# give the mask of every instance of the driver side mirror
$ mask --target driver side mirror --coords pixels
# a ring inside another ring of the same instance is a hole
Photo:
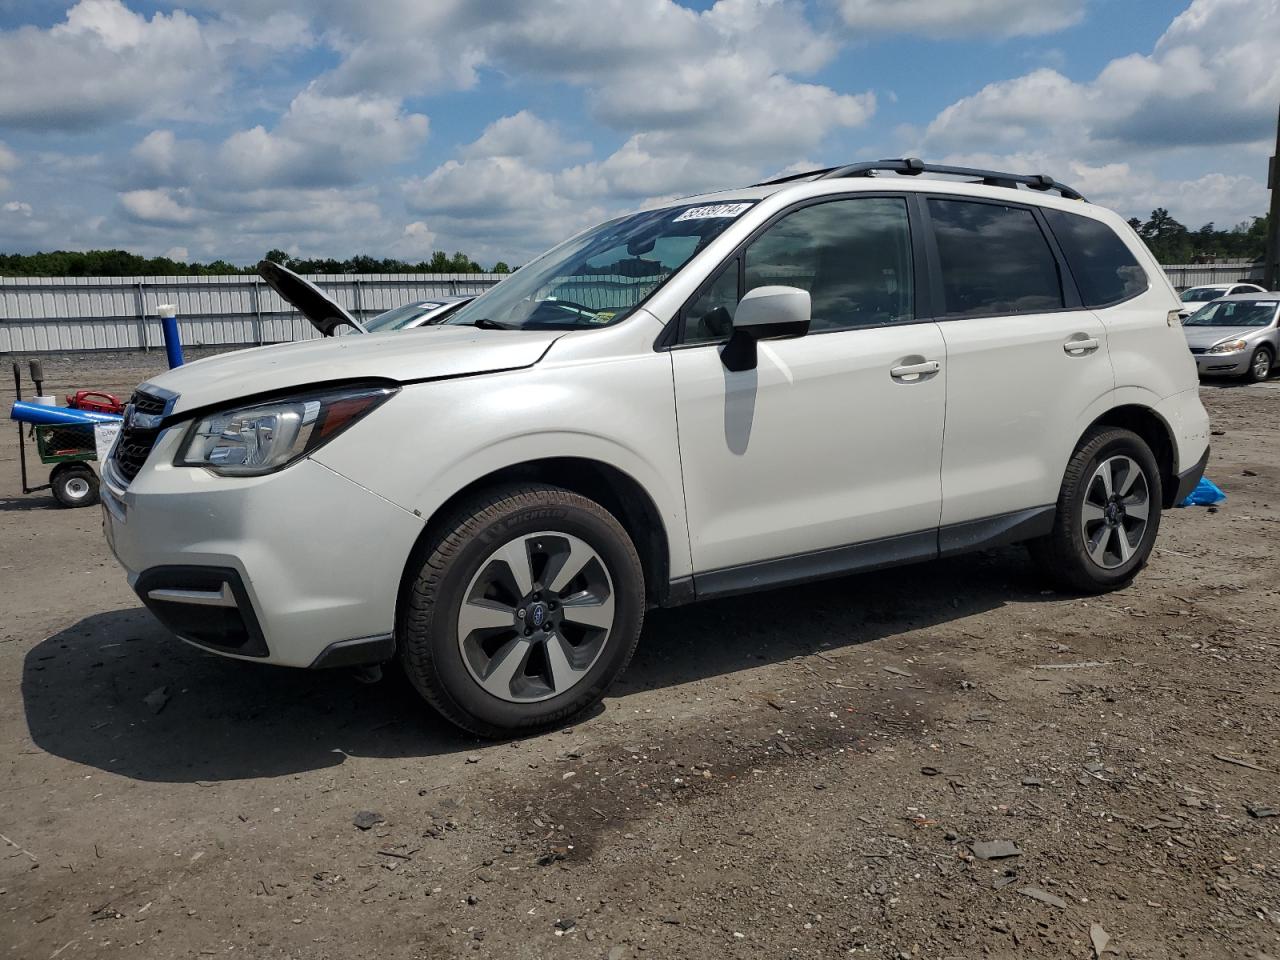
[[[811,299],[808,291],[793,286],[763,286],[749,291],[738,304],[733,319],[733,333],[721,352],[722,363],[730,371],[742,371],[756,368],[757,363],[757,342],[762,339],[800,337],[808,333],[811,317]]]

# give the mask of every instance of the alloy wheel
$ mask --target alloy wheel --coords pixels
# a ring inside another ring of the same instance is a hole
[[[1271,366],[1271,359],[1269,354],[1264,350],[1257,350],[1252,361],[1252,372],[1254,379],[1261,381],[1265,380],[1269,377]]]
[[[1102,461],[1097,467],[1086,488],[1081,517],[1081,526],[1087,553],[1095,564],[1108,571],[1128,563],[1141,544],[1148,526],[1150,510],[1150,490],[1147,477],[1135,460],[1125,455],[1117,455]]]
[[[559,696],[582,681],[603,652],[613,628],[615,608],[612,580],[601,555],[582,539],[562,532],[546,531],[518,536],[489,553],[465,591],[457,618],[457,637],[463,660],[475,681],[490,694],[507,702],[528,703]]]

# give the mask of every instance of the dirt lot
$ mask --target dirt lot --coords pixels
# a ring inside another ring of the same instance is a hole
[[[1280,443],[1280,381],[1266,386],[1203,388],[1217,431],[1209,474],[1231,495],[1221,510],[1185,509],[1167,515],[1153,564],[1129,589],[1098,599],[1049,594],[1018,549],[651,614],[634,664],[600,711],[569,729],[516,743],[477,743],[436,721],[395,677],[366,686],[341,673],[302,673],[226,662],[171,640],[136,602],[103,545],[96,510],[61,511],[45,493],[0,502],[0,957],[442,958],[999,957],[1280,957],[1280,815],[1280,706]],[[164,361],[136,356],[45,364],[54,385],[128,387]],[[5,429],[0,452],[3,490],[17,487],[13,434]],[[983,860],[987,841],[1013,841],[1018,855]],[[379,814],[370,830],[352,824],[360,810]]]

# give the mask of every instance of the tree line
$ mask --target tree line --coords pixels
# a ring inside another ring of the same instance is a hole
[[[1171,216],[1166,208],[1156,208],[1145,222],[1133,217],[1128,221],[1162,264],[1175,264],[1210,261],[1216,259],[1242,259],[1256,261],[1264,258],[1270,215],[1252,218],[1225,230],[1218,230],[1213,223],[1208,223],[1196,230],[1191,230]]]
[[[0,276],[41,277],[190,276],[239,275],[256,273],[256,266],[238,266],[220,258],[207,263],[178,261],[167,257],[145,257],[122,250],[91,250],[87,251],[54,251],[31,254],[0,254]],[[355,273],[392,274],[415,273],[509,273],[512,268],[501,260],[488,271],[466,254],[459,251],[451,255],[436,250],[431,258],[414,263],[390,258],[379,258],[361,255],[342,260],[330,258],[293,258],[280,249],[268,251],[266,258],[301,273],[342,274]]]

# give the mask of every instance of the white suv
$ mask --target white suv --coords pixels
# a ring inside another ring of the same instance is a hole
[[[105,534],[143,602],[180,638],[227,656],[301,667],[357,666],[398,658],[418,691],[448,719],[483,736],[553,725],[598,700],[629,662],[647,609],[1026,541],[1058,582],[1080,592],[1125,585],[1149,558],[1162,513],[1198,482],[1208,455],[1208,423],[1179,317],[1180,303],[1157,262],[1122,219],[1048,179],[896,161],[852,165],[670,203],[589,229],[539,257],[435,327],[245,350],[176,368],[139,387],[104,475]],[[342,308],[277,272],[278,287],[325,329],[341,322]]]

